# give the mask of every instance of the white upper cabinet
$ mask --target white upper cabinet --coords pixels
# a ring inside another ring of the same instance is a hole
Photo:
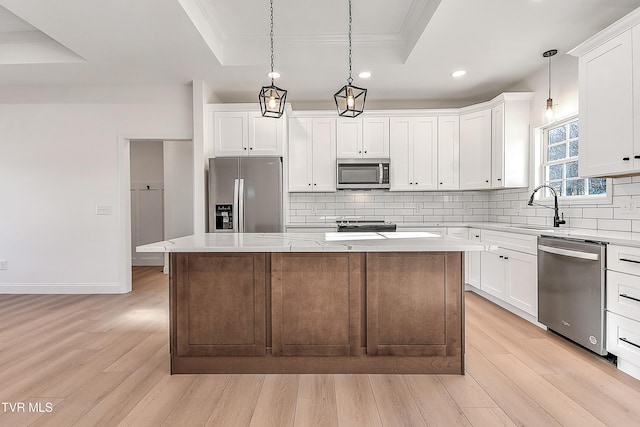
[[[438,159],[437,163],[438,179],[438,190],[457,190],[460,188],[459,177],[459,116],[443,116],[438,118],[438,132],[437,147]]]
[[[291,117],[289,121],[289,156],[288,160],[289,180],[289,192],[308,192],[313,191],[336,192],[336,135],[335,118],[307,118]]]
[[[390,122],[390,182],[392,191],[420,191],[437,189],[437,130],[438,121],[436,117],[391,117]]]
[[[492,129],[491,125],[492,113],[491,108],[479,111],[460,115],[460,189],[486,189],[491,188],[492,155],[491,151],[492,139]]]
[[[640,150],[638,146],[638,136],[634,137],[634,109],[640,109],[636,82],[640,81],[640,70],[636,70],[634,75],[634,57],[640,57],[640,37],[637,28],[623,33],[587,53],[579,58],[579,99],[580,121],[580,153],[579,172],[580,176],[603,176],[623,174],[640,169]]]
[[[492,159],[491,188],[527,187],[529,174],[529,138],[530,132],[529,125],[531,93],[517,93],[515,94],[504,94],[505,100],[498,105],[492,108],[492,139],[491,143]]]
[[[283,156],[284,129],[286,119],[282,118],[278,119],[262,117],[259,112],[225,111],[215,111],[213,117],[214,153],[216,157],[229,157],[254,155],[259,156]]]
[[[341,118],[337,119],[337,158],[389,158],[389,117],[369,117],[367,118]]]
[[[247,112],[216,112],[213,114],[214,126],[214,148],[216,157],[229,156],[236,156],[247,155],[249,137],[248,116]]]
[[[634,174],[640,174],[640,72],[640,9],[636,9],[616,22],[573,49],[569,54],[579,57],[579,107],[580,131],[579,176],[584,177],[601,177]]]

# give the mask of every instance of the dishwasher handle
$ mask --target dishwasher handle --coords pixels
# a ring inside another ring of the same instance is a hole
[[[538,247],[539,250],[544,252],[576,258],[594,261],[599,261],[599,254],[579,251],[561,248],[544,245],[539,244]]]

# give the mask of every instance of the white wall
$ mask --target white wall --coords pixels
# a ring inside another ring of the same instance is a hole
[[[149,88],[143,91],[137,90],[105,88],[96,94],[97,89],[78,90],[83,96],[69,96],[70,91],[42,89],[42,103],[36,103],[38,88],[25,88],[25,98],[19,102],[16,88],[12,89],[7,97],[0,91],[0,258],[8,260],[8,270],[0,271],[0,293],[80,293],[125,292],[130,289],[130,250],[127,235],[130,226],[128,152],[130,139],[192,139],[192,95],[190,86],[176,88]],[[96,215],[96,205],[112,206],[112,215]]]
[[[165,232],[165,240],[193,234],[194,225],[193,220],[193,202],[194,198],[192,181],[193,173],[193,146],[192,141],[164,141],[163,145],[164,161],[165,216],[164,228]]]

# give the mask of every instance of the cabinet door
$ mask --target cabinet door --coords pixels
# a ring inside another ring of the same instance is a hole
[[[336,192],[336,173],[336,120],[332,118],[328,119],[313,119],[312,140],[312,169],[313,173],[312,188],[313,191],[331,192]]]
[[[231,156],[240,156],[247,155],[249,138],[248,133],[248,114],[245,112],[214,112],[214,152],[216,157]]]
[[[482,288],[481,287],[481,256],[482,252],[472,252],[466,252],[466,283],[478,289]],[[469,239],[471,240],[480,242],[480,230],[476,229],[469,229]]]
[[[477,189],[490,188],[491,172],[491,109],[478,112],[466,114],[460,116],[460,189]]]
[[[481,290],[482,290],[503,300],[505,299],[505,284],[506,276],[505,274],[506,268],[504,256],[496,251],[483,251],[481,254],[481,267],[480,271],[481,275]]]
[[[443,190],[457,190],[460,188],[459,179],[459,116],[454,116],[448,117],[438,117],[438,142],[437,146],[438,160],[437,170],[438,172],[438,189]]]
[[[413,154],[412,152],[414,190],[434,190],[438,188],[437,145],[437,138],[438,134],[437,123],[437,118],[433,117],[427,117],[423,118],[415,118],[413,126],[414,130],[413,135]]]
[[[304,118],[289,118],[289,140],[288,149],[289,153],[288,166],[288,184],[290,192],[304,192],[312,190],[312,123],[312,119]]]
[[[282,156],[283,152],[283,142],[284,136],[283,127],[284,119],[279,119],[264,117],[256,113],[251,115],[250,119],[249,140],[249,155],[266,156]]]
[[[172,348],[177,356],[264,356],[266,352],[266,254],[238,253],[231,254],[209,253],[180,253],[171,255],[176,257],[175,280],[172,284],[171,296],[175,296],[176,317],[172,321],[172,328],[176,327],[177,333],[172,338]]]
[[[504,255],[507,269],[506,276],[505,301],[510,304],[536,317],[538,313],[537,304],[537,256],[511,251],[504,251]]]
[[[640,155],[640,152],[634,152],[634,111],[633,94],[634,88],[632,50],[632,32],[629,30],[579,58],[579,77],[580,145],[579,175],[583,177],[608,175],[628,172],[634,168],[634,155]]]
[[[640,158],[636,157],[636,156],[640,155],[640,114],[637,112],[640,111],[640,84],[636,83],[640,81],[640,25],[636,25],[632,30],[633,58],[633,71],[632,78],[635,83],[633,85],[633,102],[635,114],[634,115],[634,170],[640,170]]]
[[[362,345],[361,338],[361,309],[360,304],[362,280],[361,272],[362,254],[354,253],[305,254],[301,253],[272,253],[272,355],[277,356],[345,356],[357,354]]]
[[[362,143],[363,137],[362,120],[358,118],[338,118],[336,123],[337,131],[337,158],[360,158],[363,156]]]
[[[390,119],[390,179],[391,191],[400,191],[411,190],[413,187],[413,157],[412,146],[413,130],[411,118],[405,118],[395,117]]]
[[[366,253],[367,301],[367,354],[385,356],[444,356],[455,353],[457,347],[461,344],[460,327],[460,316],[454,315],[456,309],[461,309],[462,277],[461,252],[391,253]]]
[[[505,117],[505,106],[504,103],[498,106],[497,106],[492,109],[492,118],[491,122],[492,130],[491,146],[492,160],[492,167],[491,176],[492,181],[491,185],[495,188],[499,188],[504,187],[504,149],[505,137],[504,133]]]
[[[390,145],[389,118],[385,117],[378,117],[374,118],[362,118],[362,137],[363,157],[368,158],[389,158],[390,154]]]

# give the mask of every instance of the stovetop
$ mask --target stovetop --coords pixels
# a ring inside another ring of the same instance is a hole
[[[345,220],[341,221],[337,221],[338,227],[338,232],[383,232],[396,231],[396,224],[379,220],[350,220],[348,221]]]

